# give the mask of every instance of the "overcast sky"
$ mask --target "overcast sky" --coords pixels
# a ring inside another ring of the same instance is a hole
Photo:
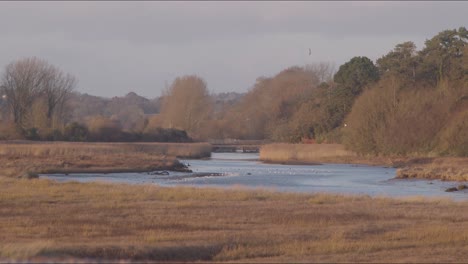
[[[205,79],[211,92],[237,91],[244,92],[251,88],[257,77],[274,75],[287,67],[328,61],[337,67],[355,56],[367,56],[374,61],[391,50],[396,44],[412,40],[420,50],[426,40],[443,30],[468,26],[468,2],[301,2],[191,2],[111,2],[107,1],[95,2],[22,2],[0,2],[0,66],[2,71],[8,63],[21,58],[35,56],[43,59],[76,76],[79,81],[77,91],[105,97],[122,96],[132,91],[149,98],[159,97],[166,84],[170,84],[178,75],[195,74]],[[313,51],[309,57],[309,48]]]

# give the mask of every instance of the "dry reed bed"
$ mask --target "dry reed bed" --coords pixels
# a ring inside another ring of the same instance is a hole
[[[44,179],[24,180],[0,178],[0,222],[0,259],[11,261],[16,259],[31,261],[87,259],[108,260],[123,259],[137,261],[194,261],[301,262],[458,262],[466,260],[468,249],[468,203],[440,199],[428,200],[420,198],[402,199],[373,198],[358,196],[281,194],[268,191],[246,191],[239,187],[233,190],[189,188],[183,187],[171,188],[95,183],[58,183]]]
[[[269,144],[263,146],[260,150],[260,160],[267,162],[282,163],[330,163],[348,163],[387,166],[391,166],[399,168],[397,171],[397,177],[402,178],[416,178],[437,179],[455,181],[468,181],[468,158],[444,157],[431,158],[425,157],[384,157],[360,156],[353,152],[346,150],[343,145],[337,144]]]
[[[0,143],[0,175],[14,177],[33,177],[38,173],[47,173],[96,172],[106,172],[149,171],[159,169],[183,170],[184,166],[176,160],[176,157],[187,158],[202,158],[211,156],[211,145],[206,143],[101,143],[42,142],[4,142]]]
[[[26,141],[14,143],[2,142],[0,145],[0,155],[42,156],[43,155],[103,155],[114,154],[141,153],[159,155],[163,155],[181,158],[201,158],[210,157],[211,153],[211,145],[207,143],[101,143],[79,142],[31,142]]]
[[[366,157],[361,157],[353,152],[346,150],[344,146],[340,144],[296,144],[277,143],[273,144],[268,144],[261,147],[260,152],[260,160],[267,162],[284,163],[360,163],[365,162],[372,163],[374,161]],[[389,161],[381,159],[376,162],[380,164],[382,162],[386,163]]]

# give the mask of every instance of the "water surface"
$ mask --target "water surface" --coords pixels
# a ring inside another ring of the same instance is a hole
[[[243,186],[247,188],[263,188],[280,191],[309,193],[324,192],[344,194],[363,194],[373,196],[403,197],[407,196],[448,197],[458,200],[468,200],[468,191],[462,191],[450,193],[444,191],[448,188],[455,186],[460,183],[446,182],[435,180],[407,179],[395,179],[396,169],[383,167],[361,165],[339,164],[309,165],[289,165],[265,164],[258,161],[258,154],[236,153],[213,153],[210,160],[181,160],[188,165],[194,173],[170,172],[155,172],[161,175],[149,173],[116,173],[102,174],[88,173],[43,175],[41,176],[60,181],[78,181],[82,182],[97,181],[114,182],[134,184],[157,184],[163,186],[178,186],[215,187],[230,188],[234,186]]]

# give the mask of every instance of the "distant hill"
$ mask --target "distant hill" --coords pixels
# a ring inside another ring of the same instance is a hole
[[[71,120],[83,123],[90,117],[101,115],[101,116],[112,117],[119,120],[125,128],[131,127],[130,119],[138,119],[138,117],[153,115],[159,113],[161,108],[162,97],[158,97],[153,99],[149,99],[139,95],[134,92],[130,92],[122,97],[117,97],[108,98],[90,95],[85,93],[83,94],[76,92],[71,95],[69,103],[70,109],[72,109]],[[236,104],[244,95],[243,93],[229,92],[214,94],[213,99],[216,111],[221,111],[224,107]]]
[[[140,111],[144,114],[154,114],[159,112],[160,108],[160,99],[158,98],[151,100],[141,96],[133,92],[131,92],[123,97],[119,97],[107,98],[90,95],[89,94],[73,93],[70,99],[69,103],[72,110],[72,120],[82,122],[88,117],[100,115],[110,117],[120,115],[124,110],[132,109],[135,111]]]
[[[142,110],[144,114],[151,114],[158,113],[160,109],[159,100],[151,100],[144,97],[140,96],[134,92],[131,92],[123,97],[112,97],[107,105],[106,110],[110,115],[118,113],[121,109],[130,106],[134,106],[138,107]]]

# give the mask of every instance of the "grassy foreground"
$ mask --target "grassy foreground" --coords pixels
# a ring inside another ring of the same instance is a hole
[[[421,198],[403,199],[371,198],[363,196],[343,196],[319,194],[307,195],[278,193],[267,191],[247,191],[239,187],[232,190],[181,187],[167,188],[150,185],[142,186],[118,184],[90,183],[58,183],[44,179],[22,180],[0,177],[0,261],[22,260],[39,262],[51,260],[66,261],[91,260],[178,261],[313,262],[456,262],[465,261],[468,248],[468,203],[441,199],[427,200]]]
[[[105,172],[148,171],[162,169],[183,170],[184,166],[178,162],[175,158],[202,158],[211,156],[211,145],[207,143],[86,143],[64,142],[41,142],[20,141],[16,142],[0,142],[0,175],[12,177],[31,177],[38,173],[98,172],[107,173]]]
[[[399,168],[396,176],[400,178],[417,178],[436,179],[456,181],[468,181],[468,158],[456,157],[382,157],[360,156],[352,152],[345,149],[343,145],[337,144],[269,144],[263,146],[260,150],[260,160],[267,162],[284,163],[308,163],[312,164],[317,163],[345,163],[390,166]]]

